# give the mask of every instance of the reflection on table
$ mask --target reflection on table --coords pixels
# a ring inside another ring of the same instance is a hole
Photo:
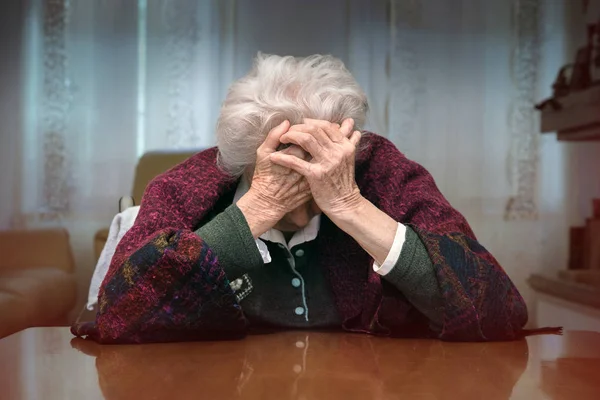
[[[90,341],[72,338],[67,328],[35,328],[0,340],[0,399],[126,399],[145,398],[178,400],[183,399],[384,399],[600,399],[600,334],[592,332],[568,332],[563,336],[533,336],[521,341],[497,343],[452,343],[433,340],[379,338],[355,334],[316,332],[289,332],[250,336],[244,340],[224,342],[204,342],[118,346],[102,346]]]
[[[399,340],[374,338],[369,336],[328,333],[280,333],[271,335],[251,336],[245,340],[225,343],[186,343],[143,346],[103,346],[77,339],[73,340],[73,346],[90,355],[95,356],[101,390],[107,399],[123,399],[142,394],[164,398],[176,394],[176,398],[191,398],[199,393],[212,399],[244,398],[319,399],[385,399],[400,396],[418,396],[426,398],[509,398],[515,384],[526,367],[528,354],[527,341],[478,345],[466,344],[448,344],[430,340]]]

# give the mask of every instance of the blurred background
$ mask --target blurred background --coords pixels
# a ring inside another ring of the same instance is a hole
[[[75,286],[76,299],[65,302],[70,322],[83,307],[98,254],[93,243],[98,232],[107,228],[118,210],[118,198],[132,193],[138,159],[150,151],[191,151],[215,145],[215,121],[229,84],[247,73],[257,52],[304,56],[320,52],[342,58],[368,95],[371,108],[366,128],[390,138],[403,153],[427,167],[450,202],[467,217],[480,241],[495,255],[519,288],[530,308],[530,325],[564,325],[569,329],[600,330],[600,289],[591,283],[573,285],[565,271],[582,247],[573,242],[572,227],[583,227],[592,215],[592,200],[600,198],[600,142],[558,141],[555,134],[540,134],[540,112],[533,106],[552,95],[552,85],[561,66],[574,61],[577,49],[586,44],[587,26],[600,20],[600,0],[325,0],[205,0],[26,0],[0,2],[0,229],[9,239],[22,230],[57,230],[68,233],[68,250],[73,256],[72,267],[65,268]],[[45,245],[22,237],[5,240],[6,255],[20,246],[48,261]]]

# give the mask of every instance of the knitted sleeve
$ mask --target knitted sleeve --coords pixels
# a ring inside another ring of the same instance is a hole
[[[228,274],[232,280],[238,275],[264,265],[262,258],[244,215],[236,205],[232,204],[221,213],[195,231],[214,251],[218,256],[224,269]],[[230,273],[234,274],[232,277]]]
[[[186,212],[186,207],[193,209],[189,201],[202,201],[188,194],[187,199],[181,198],[181,186],[169,180],[168,174],[153,181],[146,190],[136,222],[118,245],[110,266],[99,292],[99,308],[95,322],[73,325],[72,332],[78,336],[87,336],[101,343],[131,343],[197,340],[206,338],[239,337],[245,335],[246,321],[225,274],[213,250],[191,229],[197,222],[194,215]]]
[[[370,148],[366,153],[368,159],[357,168],[357,178],[362,191],[375,205],[398,221],[412,228],[419,236],[425,247],[433,265],[443,300],[443,325],[438,337],[447,340],[473,341],[514,339],[520,336],[528,317],[526,305],[517,289],[498,262],[477,240],[465,218],[449,204],[437,187],[431,174],[419,164],[408,159],[388,140],[382,137],[373,137]],[[382,305],[381,310],[390,308]]]
[[[406,234],[400,255],[396,264],[383,278],[401,291],[409,302],[428,318],[430,327],[434,332],[439,332],[443,323],[443,298],[437,281],[436,272],[427,252],[426,247],[412,228],[406,226]]]

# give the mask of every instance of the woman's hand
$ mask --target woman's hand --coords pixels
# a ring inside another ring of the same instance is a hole
[[[397,222],[376,207],[361,195],[355,180],[355,157],[356,147],[360,139],[360,132],[353,130],[353,120],[345,120],[340,128],[325,121],[305,120],[306,124],[293,126],[288,132],[281,136],[281,143],[293,143],[300,146],[312,155],[312,160],[306,160],[281,152],[272,153],[270,157],[274,163],[290,168],[305,176],[309,184],[314,200],[321,209],[338,227],[351,236],[367,251],[379,265],[383,264],[392,246],[399,226]]]
[[[286,167],[273,163],[270,156],[276,152],[281,143],[280,137],[288,131],[290,125],[288,121],[284,122],[271,130],[263,143],[257,150],[257,160],[249,191],[236,203],[246,218],[254,237],[258,237],[272,227],[287,213],[308,201],[311,197],[310,188],[305,178],[300,174]],[[308,154],[298,146],[293,145],[279,152],[279,153],[301,160],[309,159]]]
[[[309,161],[281,151],[270,153],[270,159],[274,163],[292,170],[305,177],[309,185],[312,196],[321,210],[331,218],[338,214],[350,212],[361,204],[363,198],[355,181],[355,156],[356,148],[361,136],[359,131],[352,132],[354,124],[353,119],[346,119],[340,127],[327,121],[307,120],[305,124],[292,126],[287,132],[281,135],[279,140],[284,144],[291,143],[301,147],[313,157]]]

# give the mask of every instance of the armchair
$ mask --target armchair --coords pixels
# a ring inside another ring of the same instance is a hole
[[[68,233],[65,229],[45,229],[0,231],[0,338],[7,336],[20,330],[35,326],[68,325],[67,316],[75,304],[76,298],[76,284],[73,272],[75,266]]]
[[[147,186],[153,178],[187,159],[201,150],[171,150],[167,151],[153,151],[145,153],[140,159],[137,164],[135,172],[133,186],[131,195],[135,202],[139,203]],[[98,231],[95,235],[94,240],[94,253],[97,261],[108,239],[109,229],[108,227]]]

